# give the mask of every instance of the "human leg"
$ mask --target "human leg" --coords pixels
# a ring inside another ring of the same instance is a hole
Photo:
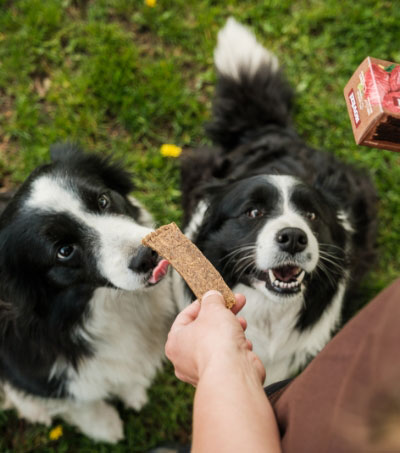
[[[304,372],[295,379],[277,396],[270,398],[277,418],[282,440],[283,451],[299,453],[303,452],[378,451],[400,451],[400,436],[397,423],[397,435],[392,429],[394,419],[400,420],[400,363],[399,356],[400,334],[400,278],[381,293],[353,318],[309,365]]]

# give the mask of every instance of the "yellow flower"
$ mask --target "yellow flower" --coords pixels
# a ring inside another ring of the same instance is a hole
[[[179,157],[182,152],[182,148],[172,144],[163,144],[161,147],[160,151],[163,156],[167,157],[171,157],[175,158]]]
[[[157,0],[145,0],[146,7],[147,6],[152,8],[156,6]]]
[[[58,425],[50,431],[49,436],[50,440],[58,440],[63,434],[63,429],[61,425]]]

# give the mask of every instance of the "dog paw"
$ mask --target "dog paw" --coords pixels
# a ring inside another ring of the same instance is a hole
[[[136,411],[140,411],[148,402],[147,392],[144,388],[140,387],[132,387],[131,391],[125,391],[123,395],[120,395],[121,400],[122,400],[126,407],[130,408]]]
[[[10,409],[15,409],[17,412],[19,417],[23,418],[32,423],[40,423],[50,427],[52,419],[48,409],[45,404],[41,399],[25,395],[21,392],[15,390],[5,385],[5,392],[1,406],[1,409],[5,410]]]
[[[123,429],[123,423],[119,416],[118,412],[112,407],[106,404],[105,406],[94,421],[93,425],[90,427],[90,431],[89,435],[93,438],[97,440],[106,442],[111,443],[116,443],[124,438]]]
[[[64,418],[70,423],[77,427],[81,432],[95,440],[114,444],[123,439],[124,438],[123,429],[123,423],[116,409],[102,401],[93,403],[85,407],[77,408],[69,412]]]

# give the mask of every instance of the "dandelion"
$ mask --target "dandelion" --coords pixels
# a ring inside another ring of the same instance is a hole
[[[179,157],[182,152],[182,148],[172,144],[163,144],[160,149],[161,154],[166,157],[171,157],[175,158]]]
[[[145,0],[145,5],[152,8],[156,6],[157,0]]]
[[[58,425],[50,431],[49,436],[50,440],[58,440],[63,434],[63,429],[61,425]]]

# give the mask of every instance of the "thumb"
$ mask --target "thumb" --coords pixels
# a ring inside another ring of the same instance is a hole
[[[202,301],[201,305],[205,308],[206,306],[215,305],[219,305],[225,307],[225,301],[221,293],[215,290],[208,290],[202,297]]]

